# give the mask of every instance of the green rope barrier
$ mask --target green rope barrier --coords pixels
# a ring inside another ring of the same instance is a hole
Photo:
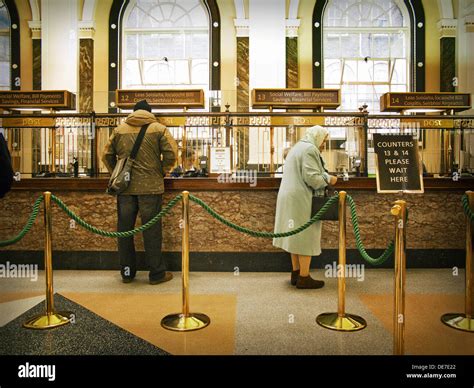
[[[189,195],[190,200],[198,204],[213,217],[225,225],[234,229],[240,232],[248,234],[254,237],[272,238],[287,237],[297,234],[306,229],[320,218],[332,204],[338,200],[338,196],[336,195],[330,198],[317,214],[316,214],[307,222],[293,231],[284,233],[276,233],[255,231],[235,224],[229,221],[217,213],[208,205],[203,201],[193,195]],[[373,265],[379,265],[383,263],[392,255],[394,248],[394,242],[392,241],[383,253],[378,258],[372,258],[367,252],[363,245],[360,233],[356,211],[355,204],[351,196],[347,196],[351,212],[351,219],[354,230],[354,234],[356,239],[356,245],[362,257],[368,262]]]
[[[132,237],[133,235],[148,229],[156,223],[159,219],[168,214],[171,209],[181,200],[182,196],[183,195],[179,194],[173,199],[156,215],[149,221],[143,225],[132,230],[123,232],[115,232],[105,231],[95,227],[89,224],[76,215],[72,210],[68,208],[66,204],[54,195],[51,196],[52,200],[72,219],[76,221],[80,226],[93,233],[106,237],[117,238],[121,238]]]
[[[37,217],[39,210],[41,204],[43,200],[43,196],[41,195],[42,196],[38,197],[33,206],[33,208],[28,220],[26,224],[19,234],[13,238],[4,241],[0,241],[0,247],[3,247],[14,244],[20,241],[30,230]]]
[[[373,265],[380,265],[386,261],[392,254],[394,250],[394,243],[393,239],[385,250],[380,256],[376,258],[372,258],[367,252],[362,242],[356,209],[355,203],[353,199],[350,195],[347,195],[347,199],[349,204],[351,216],[351,220],[353,227],[356,241],[356,245],[362,257],[369,263]]]
[[[190,200],[198,204],[207,212],[213,217],[225,225],[234,229],[240,232],[245,233],[254,237],[270,238],[274,238],[287,237],[297,234],[311,226],[314,222],[318,221],[327,210],[334,202],[338,201],[338,197],[337,195],[329,198],[329,199],[318,212],[310,220],[293,231],[282,233],[262,232],[249,229],[246,228],[233,223],[227,220],[216,212],[208,205],[200,199],[190,194],[189,196]]]
[[[474,221],[474,214],[469,204],[469,200],[467,194],[464,194],[462,197],[462,203],[464,210],[464,212],[468,218],[472,221]]]
[[[319,211],[319,212],[304,224],[292,231],[281,233],[263,232],[250,229],[240,226],[229,221],[215,211],[202,200],[190,194],[189,199],[200,206],[213,217],[225,225],[238,231],[255,237],[268,238],[276,238],[293,236],[305,230],[315,222],[318,221],[331,205],[338,201],[338,196],[336,195],[330,198]],[[161,211],[145,224],[139,227],[129,231],[119,232],[112,232],[103,230],[95,227],[89,224],[77,215],[60,199],[54,195],[51,196],[52,200],[72,219],[76,221],[82,227],[91,232],[105,237],[118,238],[123,238],[130,237],[147,229],[154,225],[159,219],[168,214],[173,207],[183,198],[180,193],[168,203]],[[378,258],[372,258],[367,252],[362,242],[358,221],[355,203],[351,196],[347,194],[347,199],[350,207],[351,217],[357,247],[362,257],[368,262],[373,265],[379,265],[383,263],[392,255],[394,248],[394,242],[392,241],[383,253]],[[33,210],[23,230],[14,238],[4,241],[0,241],[0,247],[13,244],[21,240],[31,228],[38,214],[40,205],[43,200],[43,196],[40,196],[33,205]],[[469,207],[466,194],[462,199],[465,212],[473,219],[474,215]]]

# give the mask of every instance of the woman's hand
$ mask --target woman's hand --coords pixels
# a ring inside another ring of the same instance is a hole
[[[329,182],[330,186],[335,186],[337,182],[337,179],[339,179],[335,176],[329,175]]]

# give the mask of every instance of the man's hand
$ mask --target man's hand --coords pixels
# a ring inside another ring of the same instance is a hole
[[[335,176],[329,175],[329,183],[331,186],[335,186],[337,182],[338,178]]]

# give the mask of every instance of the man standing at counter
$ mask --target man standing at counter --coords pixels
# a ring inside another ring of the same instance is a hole
[[[118,159],[125,158],[129,156],[142,126],[149,124],[132,168],[129,187],[117,197],[118,221],[118,231],[125,231],[133,229],[139,211],[143,225],[149,221],[161,210],[164,187],[164,177],[176,162],[177,154],[177,145],[174,139],[166,127],[159,123],[151,112],[152,108],[145,99],[135,104],[134,111],[126,119],[124,123],[115,128],[104,150],[102,160],[109,171],[112,172]],[[172,279],[172,273],[166,271],[166,265],[162,256],[162,225],[160,219],[155,225],[143,232],[146,262],[149,268],[149,284],[158,284]],[[118,238],[118,249],[121,268],[121,275],[124,283],[130,283],[136,275],[136,255],[133,237]]]

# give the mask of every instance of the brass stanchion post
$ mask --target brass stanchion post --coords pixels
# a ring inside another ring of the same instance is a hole
[[[169,330],[178,331],[189,331],[202,329],[210,324],[210,319],[207,315],[199,313],[190,313],[189,310],[189,191],[183,191],[182,196],[182,227],[183,231],[182,236],[182,313],[171,314],[164,317],[161,322],[162,327]]]
[[[404,355],[404,349],[405,317],[405,289],[406,267],[406,247],[405,243],[406,213],[406,202],[402,200],[397,200],[391,210],[391,214],[395,216],[395,276],[394,305],[393,328],[394,332],[393,341],[393,355]]]
[[[362,317],[345,312],[345,282],[346,260],[346,191],[340,191],[339,194],[338,213],[339,233],[339,261],[337,270],[338,284],[338,313],[325,313],[321,314],[316,318],[316,322],[320,325],[331,330],[344,331],[355,331],[363,329],[368,325]]]
[[[466,217],[466,253],[465,276],[465,313],[451,313],[445,314],[441,317],[441,321],[450,327],[460,330],[470,332],[474,332],[474,271],[473,255],[474,235],[474,228],[473,223],[467,215]],[[470,208],[474,210],[474,191],[467,191],[466,194],[468,198]]]
[[[67,324],[70,322],[71,312],[55,312],[54,309],[53,273],[52,262],[52,228],[51,205],[51,192],[44,192],[44,215],[45,237],[44,259],[45,265],[46,291],[46,314],[37,315],[23,324],[24,328],[35,329],[48,329]]]

